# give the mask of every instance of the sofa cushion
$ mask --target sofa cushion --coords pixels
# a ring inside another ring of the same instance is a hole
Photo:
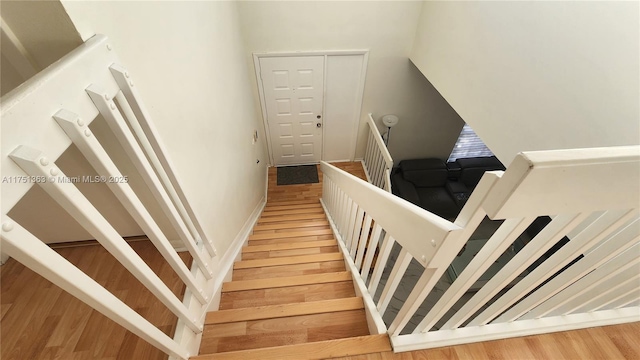
[[[412,183],[417,187],[433,187],[444,186],[447,180],[448,174],[446,164],[440,159],[433,158],[429,159],[405,160],[401,161],[399,166],[402,172],[404,179]]]
[[[456,159],[456,161],[460,167],[460,175],[459,180],[464,184],[471,189],[474,189],[486,171],[499,170],[503,170],[505,169],[501,162],[495,157],[483,157],[479,158]]]
[[[457,216],[460,210],[460,209],[444,187],[424,187],[416,189],[420,202],[421,207],[439,216],[449,220],[454,220]]]

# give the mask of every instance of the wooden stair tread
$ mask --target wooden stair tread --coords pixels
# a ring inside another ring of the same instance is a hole
[[[289,238],[310,236],[323,235],[332,235],[333,231],[330,229],[323,229],[321,230],[311,230],[290,232],[268,233],[254,234],[249,236],[249,240],[263,240],[285,238]]]
[[[366,322],[364,309],[344,311],[283,317],[218,324],[205,325],[200,349],[201,353],[218,353],[288,345],[361,336],[370,334]]]
[[[279,244],[297,242],[319,241],[324,240],[335,240],[335,237],[332,235],[317,235],[315,236],[309,236],[293,238],[274,239],[254,240],[249,240],[248,243],[249,246],[253,246],[273,244]]]
[[[262,217],[258,220],[258,224],[289,221],[294,220],[305,220],[322,219],[326,219],[326,215],[323,213],[311,213],[309,214],[283,215],[277,216]]]
[[[323,254],[309,255],[262,259],[239,261],[234,264],[234,269],[240,269],[261,267],[281,265],[296,264],[312,262],[334,261],[343,259],[341,253],[327,253]]]
[[[325,213],[322,207],[315,207],[313,208],[294,209],[286,210],[264,210],[261,216],[264,217],[281,216],[285,215],[300,214]]]
[[[320,201],[317,199],[312,200],[306,199],[308,200],[269,200],[265,206],[265,209],[275,206],[282,206],[297,205],[316,204],[320,204]]]
[[[223,283],[222,292],[253,290],[304,285],[317,284],[346,281],[352,280],[350,273],[351,272],[346,271],[340,272],[316,274],[296,276],[275,278],[271,279],[260,279],[233,281]]]
[[[364,305],[361,297],[352,297],[339,299],[323,300],[310,302],[275,305],[271,305],[248,308],[221,310],[213,312],[209,312],[206,316],[205,325],[254,320],[303,315],[352,310],[363,309]]]
[[[334,246],[337,244],[337,240],[322,240],[318,241],[294,242],[277,244],[257,245],[253,245],[247,246],[242,249],[242,253],[247,253],[269,251],[296,249],[308,248],[330,246]]]
[[[306,204],[280,205],[276,205],[266,206],[264,211],[285,210],[302,209],[313,208],[322,208],[321,204],[318,202],[314,203]]]
[[[254,227],[254,231],[272,230],[289,229],[304,228],[308,227],[325,226],[329,225],[328,220],[318,220],[314,221],[303,221],[279,222],[271,224],[258,224]]]
[[[391,347],[389,339],[385,333],[378,335],[370,335],[348,338],[314,342],[301,344],[271,347],[267,348],[201,355],[190,358],[193,360],[239,360],[250,359],[273,360],[311,360],[350,356],[381,352],[390,351]]]
[[[288,249],[246,253],[242,254],[242,259],[245,260],[266,259],[287,257],[296,256],[313,255],[331,253],[337,253],[340,251],[337,243],[332,246],[314,247],[308,248]]]
[[[241,280],[260,279],[293,276],[314,274],[321,273],[345,271],[346,268],[343,260],[339,260],[337,261],[284,265],[261,268],[237,269],[233,271],[233,280]]]
[[[349,281],[320,284],[304,285],[276,288],[228,292],[222,293],[220,304],[220,309],[232,309],[272,305],[307,302],[332,299],[355,297],[356,295],[352,280]]]

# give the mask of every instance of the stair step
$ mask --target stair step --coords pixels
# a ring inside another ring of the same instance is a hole
[[[368,335],[369,332],[364,309],[277,318],[210,325],[205,325],[200,349],[200,353],[218,353],[289,345]]]
[[[296,276],[275,278],[271,279],[259,279],[235,281],[227,282],[223,283],[222,292],[226,292],[252,290],[265,289],[283,287],[326,283],[348,281],[352,279],[350,274],[347,270],[343,272],[328,273]]]
[[[273,360],[311,360],[333,358],[351,356],[390,351],[391,347],[387,334],[381,334],[379,335],[370,335],[340,339],[330,340],[299,344],[264,348],[213,354],[200,355],[190,358],[193,360],[239,360],[250,359]]]
[[[337,244],[331,246],[318,247],[295,249],[279,250],[258,252],[246,253],[242,255],[242,260],[250,260],[263,259],[276,258],[296,256],[311,255],[330,253],[336,253],[340,251]]]
[[[324,229],[320,230],[311,230],[290,232],[272,233],[268,233],[254,234],[249,236],[249,240],[263,240],[283,238],[291,238],[308,236],[325,235],[332,235],[333,231],[330,229]]]
[[[313,262],[334,261],[343,259],[341,253],[326,253],[328,254],[307,255],[265,259],[239,261],[234,264],[234,269],[240,269],[261,267],[281,265],[296,264]]]
[[[269,251],[296,249],[308,248],[328,246],[335,246],[338,242],[335,240],[322,240],[318,241],[296,242],[277,244],[263,245],[259,245],[247,246],[242,249],[242,253],[247,253]]]
[[[322,208],[321,204],[318,202],[310,204],[286,205],[276,205],[266,206],[264,211],[281,210],[304,209],[309,208]]]
[[[258,220],[258,224],[270,223],[297,220],[318,220],[316,219],[326,220],[326,215],[323,213],[312,213],[308,214],[286,215],[278,216],[274,216],[262,217]]]
[[[233,280],[265,279],[270,278],[304,275],[323,273],[345,271],[346,268],[343,260],[336,261],[288,265],[284,265],[261,268],[239,269],[233,271]]]
[[[314,236],[309,236],[294,238],[284,238],[260,240],[249,240],[248,243],[249,246],[254,246],[274,244],[279,244],[297,242],[322,241],[320,240],[335,240],[334,235],[318,235]]]
[[[319,200],[316,199],[312,200],[306,199],[308,200],[269,200],[266,205],[265,208],[269,208],[275,206],[280,206],[297,205],[316,204],[320,204]]]
[[[288,210],[274,210],[266,209],[261,215],[262,217],[281,216],[286,215],[303,214],[320,213],[324,213],[323,207],[315,207],[313,208],[294,209]]]
[[[321,221],[303,221],[283,222],[279,222],[271,224],[259,224],[254,227],[253,231],[271,230],[292,229],[321,226],[327,226],[330,224],[326,219]]]
[[[222,293],[220,304],[220,309],[232,309],[281,304],[298,303],[332,299],[355,297],[356,296],[352,280],[348,281],[321,284],[303,285],[287,287],[230,292]]]
[[[361,297],[348,298],[325,300],[302,303],[298,303],[277,305],[272,305],[248,308],[221,310],[207,313],[205,321],[205,325],[254,320],[274,318],[315,314],[343,311],[363,309],[364,305]]]

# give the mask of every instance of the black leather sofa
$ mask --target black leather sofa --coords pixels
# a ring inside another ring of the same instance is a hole
[[[496,157],[459,159],[454,162],[446,164],[443,160],[435,158],[408,160],[402,160],[392,176],[392,190],[394,194],[444,218],[451,220],[455,219],[481,178],[485,171],[498,170],[504,170],[505,168]]]
[[[478,158],[460,159],[447,164],[440,159],[433,158],[429,159],[403,160],[395,170],[391,180],[392,190],[394,194],[446,219],[454,220],[486,171],[497,170],[505,170],[504,166],[495,156]]]

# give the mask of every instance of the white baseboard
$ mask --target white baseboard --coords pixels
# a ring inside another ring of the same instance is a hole
[[[403,335],[390,337],[394,352],[402,352],[449,346],[517,337],[580,329],[584,328],[619,324],[640,321],[640,306],[612,310],[605,310],[588,313],[575,314],[536,319],[514,321],[507,323],[489,324],[480,326],[466,327],[450,330],[441,330],[422,333]]]
[[[220,302],[222,286],[225,281],[229,281],[232,275],[233,265],[237,257],[240,256],[242,247],[245,245],[266,204],[266,196],[259,201],[259,202],[227,250],[222,257],[212,257],[211,266],[214,270],[214,277],[208,281],[205,280],[203,275],[195,263],[192,267],[192,273],[196,278],[199,283],[206,283],[205,290],[205,294],[211,294],[206,304],[202,305],[193,297],[188,288],[185,292],[185,297],[183,302],[192,313],[200,314],[199,322],[203,324],[207,312],[217,310]],[[190,354],[197,355],[199,350],[202,334],[196,334],[189,329],[182,321],[178,321],[174,339],[179,344],[187,348]]]
[[[232,277],[233,264],[241,253],[242,247],[245,246],[251,233],[261,214],[266,204],[266,198],[262,198],[250,216],[247,220],[234,240],[221,259],[216,272],[221,275],[216,278],[215,294],[219,295],[221,292],[223,282],[228,280]],[[218,306],[211,306],[212,302],[206,311],[214,311],[218,310]]]

